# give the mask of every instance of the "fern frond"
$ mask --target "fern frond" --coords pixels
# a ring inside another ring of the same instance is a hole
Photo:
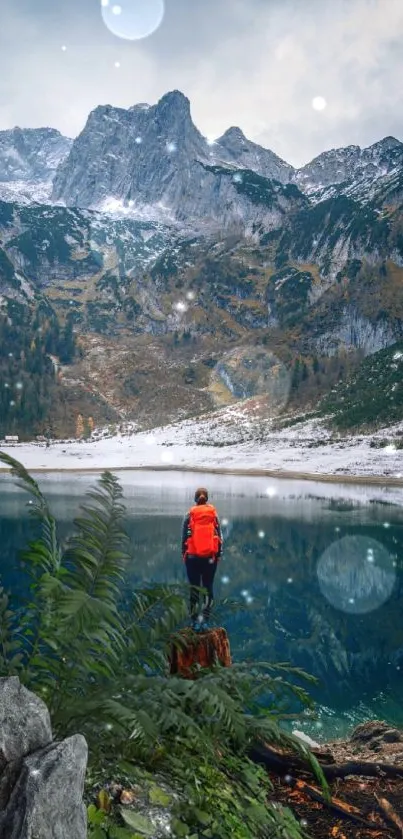
[[[44,570],[52,573],[60,568],[61,553],[58,542],[56,522],[42,493],[37,483],[29,474],[22,464],[8,454],[0,451],[0,461],[9,467],[12,475],[18,479],[16,484],[31,496],[28,508],[30,515],[40,524],[40,539],[29,543],[29,549],[23,552],[22,558],[27,564],[29,573],[36,579],[38,570]]]

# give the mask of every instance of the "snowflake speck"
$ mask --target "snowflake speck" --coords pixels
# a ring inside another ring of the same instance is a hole
[[[194,292],[190,290],[186,293],[186,297],[188,300],[192,300],[195,299],[195,292]]]
[[[251,597],[250,595],[246,597],[246,602],[249,606],[253,601],[253,597]]]
[[[173,307],[179,312],[186,312],[187,310],[187,306],[185,302],[183,301],[177,301],[179,302],[175,303]]]
[[[17,382],[16,384],[16,388],[17,390],[21,390],[23,389],[23,385],[22,382]]]
[[[227,584],[229,583],[229,577],[227,576],[223,576],[221,579],[222,583]]]
[[[142,142],[142,138],[139,136],[138,135],[135,139],[135,143],[137,144],[141,144]]]
[[[120,15],[122,12],[122,7],[119,5],[114,5],[112,8],[112,13],[115,15]]]
[[[259,530],[258,532],[258,536],[261,540],[262,539],[265,537],[265,532],[263,530]]]
[[[317,96],[312,99],[312,105],[313,109],[318,111],[322,111],[326,108],[327,104],[326,99],[322,96]]]
[[[172,141],[170,141],[166,143],[166,148],[168,153],[172,153],[176,151],[177,149],[176,143]]]
[[[276,494],[276,490],[272,487],[268,487],[266,490],[266,495],[269,497],[274,497]]]
[[[242,175],[238,173],[236,173],[233,177],[233,181],[236,183],[242,183]]]
[[[63,44],[61,48],[64,53],[67,49],[68,48],[64,45]]]
[[[287,583],[291,584],[293,582],[293,578],[289,577],[287,580]]]
[[[121,65],[119,61],[116,61],[114,65],[116,69],[117,68],[120,68]]]
[[[101,0],[101,6],[104,7],[108,7],[109,3],[109,0]]]
[[[241,591],[241,595],[245,598],[247,598],[249,595],[249,591],[244,589],[244,590]]]
[[[14,400],[11,400],[10,403],[9,403],[11,407],[15,406],[15,404],[16,404]]]
[[[225,518],[224,517],[221,521],[221,522],[223,526],[227,526],[229,524],[229,520]]]

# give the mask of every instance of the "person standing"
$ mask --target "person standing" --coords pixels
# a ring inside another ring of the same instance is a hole
[[[219,560],[222,556],[223,544],[222,532],[217,512],[214,506],[208,502],[208,491],[204,488],[200,488],[195,491],[194,504],[185,516],[182,529],[182,554],[190,586],[190,619],[192,628],[196,631],[205,631],[209,629],[209,620],[211,607],[213,602],[213,583]],[[195,588],[205,588],[207,593],[201,615],[199,613],[199,593]]]

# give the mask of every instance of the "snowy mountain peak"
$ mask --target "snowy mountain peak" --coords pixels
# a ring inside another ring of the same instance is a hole
[[[163,95],[154,107],[157,110],[169,109],[171,111],[177,111],[186,113],[190,118],[190,100],[180,90],[173,90]]]
[[[246,138],[243,132],[240,128],[236,126],[232,126],[226,130],[222,136],[218,139],[217,143],[224,143],[228,141],[236,141],[247,142]]]
[[[397,149],[403,150],[403,143],[394,137],[392,136],[387,136],[381,140],[376,142],[367,148],[372,150],[379,149],[385,152],[391,151]]]

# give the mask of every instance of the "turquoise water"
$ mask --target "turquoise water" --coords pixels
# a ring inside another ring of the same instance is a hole
[[[224,557],[216,576],[216,621],[227,627],[234,660],[288,661],[317,676],[320,681],[314,692],[318,705],[318,721],[300,720],[296,726],[320,740],[343,735],[359,721],[377,716],[403,726],[402,680],[403,662],[402,580],[403,514],[395,492],[375,502],[370,488],[341,487],[304,482],[174,473],[121,472],[127,511],[126,529],[130,537],[132,561],[129,573],[130,586],[136,587],[144,582],[176,582],[185,580],[180,548],[181,524],[196,486],[207,484],[222,521],[225,540]],[[14,558],[33,530],[26,507],[27,496],[4,474],[0,478],[0,521],[1,575],[4,587],[21,588],[21,573]],[[86,491],[97,479],[83,475],[40,477],[39,482],[58,521],[62,541],[72,530],[73,522]],[[236,609],[220,605],[224,598],[238,601]]]

